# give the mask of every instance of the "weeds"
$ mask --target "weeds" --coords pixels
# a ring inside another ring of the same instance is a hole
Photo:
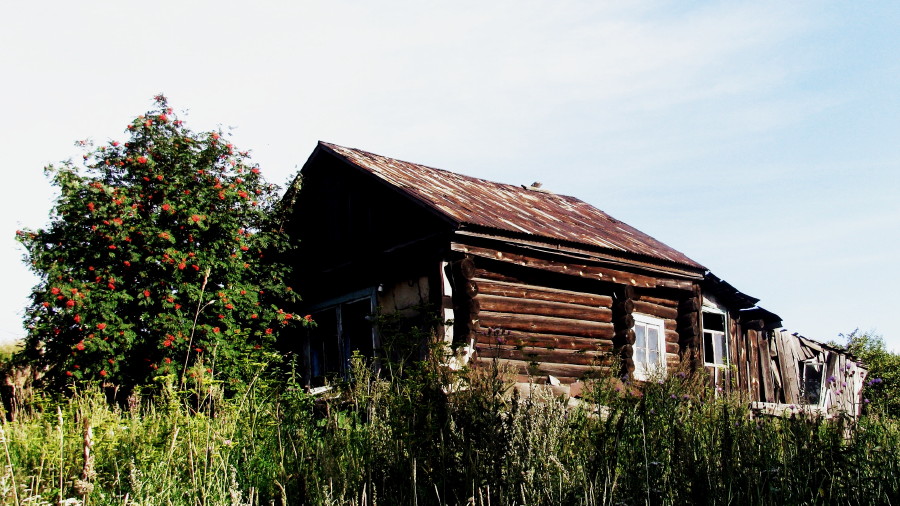
[[[163,388],[163,393],[126,412],[110,405],[102,391],[81,391],[56,405],[45,399],[34,413],[2,426],[3,468],[0,472],[0,501],[9,504],[191,504],[216,505],[299,504],[599,504],[895,504],[900,493],[900,428],[894,420],[871,414],[857,421],[846,418],[824,421],[798,411],[786,418],[753,418],[742,399],[716,395],[694,376],[675,373],[637,387],[617,378],[599,379],[587,393],[588,401],[577,408],[536,387],[528,397],[517,394],[499,366],[455,373],[440,368],[440,360],[410,362],[392,379],[381,378],[359,357],[353,362],[353,381],[318,397],[309,396],[291,377],[277,383],[261,376],[239,395],[226,399],[210,384],[193,386],[189,395]]]

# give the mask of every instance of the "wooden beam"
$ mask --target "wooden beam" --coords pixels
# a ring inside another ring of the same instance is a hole
[[[532,362],[536,362],[540,365],[551,364],[566,364],[588,366],[608,367],[612,363],[612,359],[609,354],[598,352],[577,352],[569,350],[551,349],[539,347],[519,347],[504,345],[487,345],[477,344],[476,349],[480,358],[498,358]]]
[[[475,256],[556,273],[580,277],[582,278],[646,288],[664,287],[685,290],[689,290],[693,285],[692,281],[661,278],[644,275],[598,266],[559,261],[513,253],[498,251],[494,249],[452,243],[451,250]]]
[[[481,294],[474,300],[478,302],[481,310],[505,313],[528,314],[604,322],[612,322],[612,310],[605,307],[594,307],[557,302],[516,298],[511,297]]]
[[[512,330],[507,330],[499,335],[488,335],[484,332],[477,334],[477,342],[484,344],[496,344],[501,343],[513,346],[541,347],[551,349],[594,351],[610,352],[614,342],[610,339],[602,339],[556,334],[536,333]]]
[[[552,375],[561,378],[576,378],[576,379],[601,376],[607,369],[603,367],[571,364],[543,363],[535,364],[529,361],[516,360],[510,359],[497,359],[501,364],[505,364],[509,366],[516,372],[520,374],[542,376]],[[480,357],[475,360],[482,366],[489,365],[495,359],[491,358],[482,358]]]
[[[559,302],[594,307],[611,307],[613,301],[611,296],[586,293],[531,285],[522,283],[496,280],[481,277],[477,277],[473,279],[478,285],[479,294],[512,297],[523,299],[540,300],[552,302]],[[483,270],[478,274],[484,274]]]
[[[479,315],[479,321],[482,328],[487,327],[491,328],[526,331],[540,333],[559,334],[606,339],[612,339],[615,330],[611,323],[574,319],[533,315],[525,315],[487,311],[481,311]]]
[[[676,319],[678,316],[678,310],[675,308],[638,300],[633,302],[634,306],[634,312],[650,315],[665,319]]]

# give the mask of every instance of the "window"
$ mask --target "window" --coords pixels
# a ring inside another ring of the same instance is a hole
[[[800,393],[801,397],[807,404],[816,405],[820,403],[823,380],[825,369],[824,364],[813,360],[799,361],[799,370],[801,375],[800,382]]]
[[[653,373],[665,373],[665,340],[664,325],[661,319],[639,314],[634,314],[635,324],[634,323],[635,341],[633,348],[633,359],[635,367],[634,378],[640,380],[648,380]]]
[[[367,290],[362,293],[358,292],[313,308],[312,313],[316,326],[311,329],[308,350],[310,380],[313,386],[321,386],[328,376],[344,376],[348,374],[349,361],[353,352],[357,351],[365,357],[373,357],[376,346],[374,328],[370,320],[374,310],[374,291]]]
[[[705,309],[702,313],[703,334],[704,342],[704,362],[708,366],[724,367],[728,365],[728,344],[726,330],[726,321],[725,314],[721,312]]]

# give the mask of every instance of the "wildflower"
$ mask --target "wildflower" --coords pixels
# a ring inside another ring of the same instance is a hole
[[[101,370],[99,373],[100,375],[104,377],[108,374],[106,370]]]
[[[139,156],[137,160],[139,164],[146,164],[148,161],[147,157],[143,156]]]
[[[834,376],[830,376],[827,378],[827,382],[830,383],[835,383],[836,381],[835,377]]]
[[[97,329],[100,330],[104,330],[106,327],[107,326],[106,323],[98,323],[97,325]]]

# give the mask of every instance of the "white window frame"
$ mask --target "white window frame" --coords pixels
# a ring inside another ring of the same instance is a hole
[[[727,314],[723,311],[717,308],[706,306],[701,307],[701,326],[703,337],[703,345],[704,365],[710,367],[722,368],[723,369],[728,367],[730,363],[730,357],[729,334],[728,330],[729,326],[729,319]],[[713,355],[715,355],[715,347],[719,341],[715,338],[717,334],[722,336],[721,342],[724,342],[724,350],[720,350],[723,363],[714,363],[714,357],[706,357],[706,333],[712,334],[713,338],[712,342],[714,350]],[[711,313],[723,316],[723,331],[711,330],[706,328],[705,322],[703,320],[705,313]]]
[[[635,367],[634,372],[634,378],[637,380],[646,381],[656,374],[665,375],[666,366],[665,328],[663,319],[643,314],[633,313],[634,321],[634,330],[636,334],[635,344],[632,347],[632,359]],[[658,358],[655,364],[650,363],[649,353],[651,349],[648,342],[650,328],[656,328],[658,337],[657,340],[657,348]],[[639,347],[637,338],[638,326],[642,326],[645,331],[645,347]]]
[[[808,404],[814,406],[823,406],[825,402],[826,392],[827,387],[826,382],[827,364],[817,356],[810,359],[798,361],[799,377],[799,384],[801,396],[807,400],[809,392],[806,391],[807,379],[807,365],[820,368],[817,373],[819,386],[817,402]]]

